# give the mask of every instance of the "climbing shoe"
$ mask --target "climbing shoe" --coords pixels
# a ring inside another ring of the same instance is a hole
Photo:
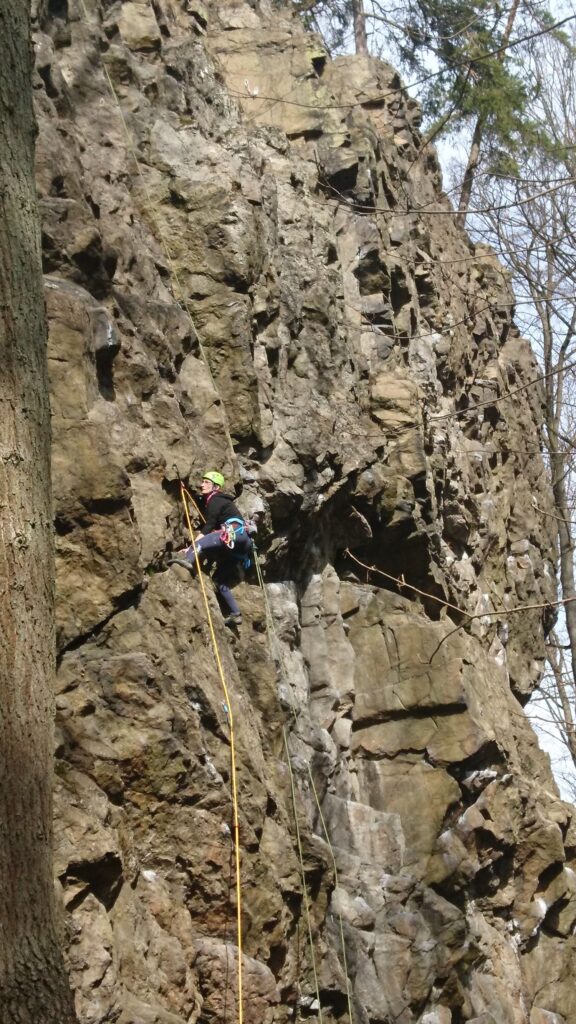
[[[191,562],[184,558],[169,558],[166,563],[168,565],[178,565],[183,567],[187,569],[192,572],[195,571],[195,564]]]
[[[242,613],[235,613],[228,616],[224,619],[225,625],[230,626],[238,626],[242,624]]]

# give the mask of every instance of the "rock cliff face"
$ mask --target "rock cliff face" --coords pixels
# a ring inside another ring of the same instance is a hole
[[[361,57],[328,60],[320,45],[274,3],[237,0],[37,0],[38,183],[41,199],[50,338],[58,576],[57,871],[71,975],[81,1024],[168,1024],[238,1020],[230,717],[233,713],[239,802],[245,1018],[247,1024],[308,1020],[411,1024],[569,1024],[575,1020],[576,825],[572,806],[562,803],[521,708],[539,678],[555,585],[553,524],[539,438],[542,399],[535,360],[513,325],[513,294],[497,259],[456,228],[433,151],[418,132],[419,112],[390,67]],[[231,703],[223,697],[199,582],[165,558],[187,538],[177,474],[194,487],[206,467],[222,469],[246,513],[260,513],[259,547],[265,587],[252,574],[237,588],[245,619],[236,634],[225,628],[211,588],[207,594]]]

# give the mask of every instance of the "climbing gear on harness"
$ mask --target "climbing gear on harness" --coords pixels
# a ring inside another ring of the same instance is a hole
[[[236,537],[241,535],[246,532],[244,520],[234,517],[225,521],[220,531],[219,535],[224,544],[231,549],[233,549],[235,545]]]
[[[246,521],[235,517],[225,521],[219,535],[223,543],[233,552],[237,537],[244,535],[249,536]],[[234,558],[241,563],[242,567],[247,570],[251,567],[252,561],[248,552],[232,554]],[[249,552],[252,549],[250,545]]]
[[[202,480],[208,480],[220,488],[224,486],[225,481],[224,476],[220,473],[216,471],[208,471],[203,474]]]

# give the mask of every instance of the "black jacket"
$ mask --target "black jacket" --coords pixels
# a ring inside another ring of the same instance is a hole
[[[207,502],[204,498],[204,509],[206,517],[206,521],[199,531],[204,535],[221,528],[227,519],[233,518],[237,518],[243,521],[243,517],[234,503],[231,497],[221,492],[216,492]]]

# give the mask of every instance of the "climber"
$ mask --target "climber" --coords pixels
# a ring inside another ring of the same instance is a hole
[[[201,489],[206,519],[192,545],[182,552],[176,562],[182,559],[193,566],[196,558],[195,550],[199,557],[217,563],[213,577],[218,593],[229,610],[229,614],[224,620],[226,625],[240,625],[242,621],[241,611],[231,591],[231,584],[236,581],[240,564],[247,568],[251,565],[250,556],[253,545],[244,519],[230,496],[221,491],[225,482],[222,474],[215,471],[207,471],[202,478]]]

